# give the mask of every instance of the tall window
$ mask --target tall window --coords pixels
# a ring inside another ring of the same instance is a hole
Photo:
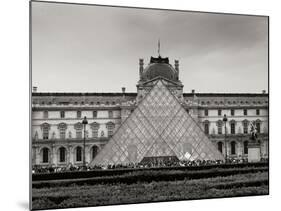
[[[218,129],[218,134],[222,134],[222,128],[223,122],[222,121],[218,121],[217,123]]]
[[[244,115],[247,115],[247,109],[244,109],[243,111]]]
[[[209,121],[205,121],[204,124],[204,133],[208,135],[209,133]]]
[[[92,136],[93,138],[97,138],[98,136],[98,132],[100,125],[96,122],[94,122],[90,124],[92,131]]]
[[[233,141],[231,143],[231,154],[234,155],[236,154],[236,143],[237,142]]]
[[[108,111],[108,116],[109,118],[113,118],[113,111]]]
[[[61,118],[65,118],[65,111],[60,111],[60,116]]]
[[[218,108],[218,116],[221,116],[221,112],[222,113],[220,108],[219,110]]]
[[[115,129],[115,124],[113,122],[109,122],[109,124],[108,122],[106,126],[108,130],[108,137],[111,137],[113,135],[114,127]]]
[[[78,146],[76,149],[76,160],[77,162],[82,161],[82,147]]]
[[[233,109],[231,109],[231,116],[234,116],[235,114],[235,110]]]
[[[231,128],[231,134],[235,134],[235,122],[233,120],[230,124]]]
[[[98,147],[97,146],[93,146],[92,149],[92,158],[93,160],[96,156],[98,152]]]
[[[248,133],[248,122],[249,121],[245,120],[243,122],[243,133],[246,134]]]
[[[82,139],[82,135],[83,125],[81,122],[76,123],[74,126],[75,131],[76,129],[76,138],[78,139]]]
[[[260,131],[260,122],[258,120],[256,123],[256,127],[257,133],[260,133],[261,129]]]
[[[204,115],[207,116],[208,116],[208,109],[205,109],[204,111]]]
[[[81,118],[81,111],[77,111],[77,118]]]
[[[260,110],[258,109],[256,109],[256,115],[260,115]]]
[[[43,117],[44,119],[48,119],[48,111],[44,111],[43,113]]]
[[[66,149],[64,147],[60,147],[62,148],[59,148],[59,161],[61,162],[65,162],[66,160]]]
[[[49,135],[50,125],[47,123],[43,123],[41,126],[43,133],[43,139],[49,139]]]
[[[58,126],[60,139],[65,139],[66,135],[66,131],[67,127],[65,123],[60,123]]]
[[[243,146],[244,150],[244,154],[248,154],[248,141],[244,141],[243,145],[245,146]]]
[[[97,111],[95,109],[93,112],[93,118],[97,118]]]
[[[218,149],[222,154],[223,144],[222,142],[218,142],[217,145]]]
[[[42,162],[44,163],[48,163],[49,161],[49,149],[47,148],[43,148],[42,153]]]

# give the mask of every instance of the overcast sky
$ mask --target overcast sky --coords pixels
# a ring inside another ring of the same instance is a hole
[[[170,63],[174,66],[174,60],[179,58],[180,79],[183,83],[185,92],[189,92],[194,89],[198,92],[241,92],[260,93],[263,89],[268,90],[268,33],[267,18],[254,16],[227,15],[203,13],[156,10],[135,9],[67,4],[32,2],[32,85],[37,86],[39,92],[121,92],[121,87],[126,87],[127,92],[136,92],[136,84],[139,78],[138,64],[139,58],[143,58],[146,65],[149,61],[150,56],[157,56],[157,47],[158,37],[161,41],[161,56],[170,58]]]

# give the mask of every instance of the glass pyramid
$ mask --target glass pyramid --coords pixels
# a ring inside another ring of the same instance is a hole
[[[154,86],[139,104],[138,106],[123,123],[105,146],[99,153],[92,162],[91,165],[125,164],[132,163],[140,163],[144,158],[151,157],[176,157],[180,160],[224,160],[223,156],[208,138],[194,119],[188,114],[175,97],[164,84],[161,79],[155,82]]]

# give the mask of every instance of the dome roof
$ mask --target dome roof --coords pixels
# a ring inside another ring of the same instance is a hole
[[[162,57],[155,58],[151,57],[150,64],[145,68],[143,73],[144,79],[149,80],[160,76],[161,77],[171,80],[178,80],[176,71],[169,63],[169,62],[168,58],[160,58]]]

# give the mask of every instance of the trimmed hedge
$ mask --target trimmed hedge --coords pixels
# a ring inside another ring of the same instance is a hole
[[[218,168],[223,169],[235,168],[256,167],[268,167],[268,163],[266,162],[259,162],[257,163],[249,163],[227,164],[209,165],[199,166],[167,167],[144,168],[112,169],[108,169],[104,170],[100,169],[88,171],[72,171],[74,172],[69,171],[65,172],[49,173],[43,173],[33,174],[32,177],[32,181],[54,180],[65,179],[88,178],[107,176],[123,175],[132,172],[137,172],[141,171],[141,172],[150,170],[157,171],[165,170],[168,171],[176,170],[189,171],[194,171],[210,169]]]
[[[216,177],[221,176],[221,177],[233,175],[237,174],[241,174],[261,172],[268,171],[268,167],[262,167],[258,168],[254,167],[248,167],[244,168],[220,169],[216,168],[204,170],[198,171],[200,170],[190,171],[160,171],[156,172],[152,170],[145,172],[137,172],[121,175],[116,175],[112,176],[76,179],[61,180],[53,181],[38,181],[33,182],[32,187],[33,188],[59,187],[65,186],[76,185],[87,185],[108,184],[117,184],[121,183],[126,184],[131,184],[141,182],[148,182],[157,181],[155,182],[164,181],[170,181],[190,179],[200,179],[205,178]]]

